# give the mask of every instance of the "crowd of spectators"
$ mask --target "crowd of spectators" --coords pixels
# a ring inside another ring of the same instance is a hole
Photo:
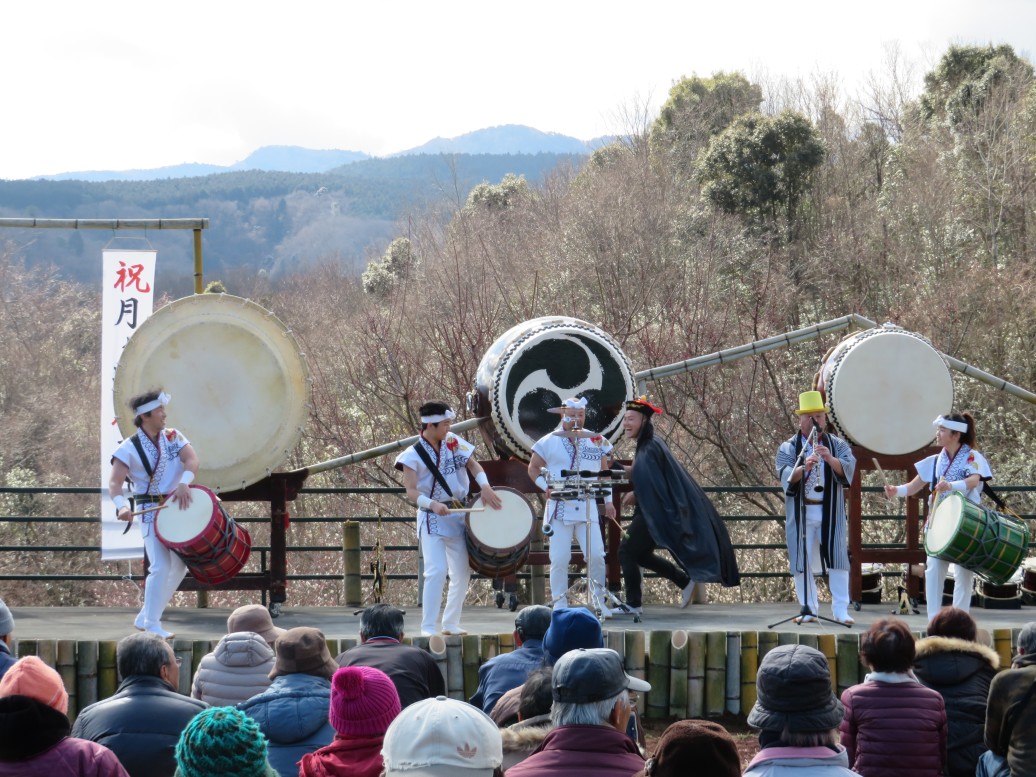
[[[361,615],[360,644],[332,659],[323,632],[311,627],[279,629],[261,605],[242,606],[228,617],[227,634],[199,662],[188,697],[179,691],[181,662],[169,642],[147,631],[120,639],[115,655],[120,682],[114,695],[83,708],[70,725],[67,690],[58,672],[33,655],[16,660],[12,652],[13,615],[0,599],[0,776],[91,777],[382,777],[596,777],[731,777],[932,775],[994,777],[1036,777],[1036,622],[1021,629],[1010,669],[1000,669],[998,656],[967,611],[944,607],[929,623],[926,637],[917,641],[903,620],[880,618],[861,635],[860,658],[867,671],[864,681],[835,696],[827,657],[808,645],[780,645],[766,653],[756,675],[757,700],[746,721],[758,732],[758,751],[743,772],[737,742],[716,721],[677,720],[647,749],[636,713],[638,694],[650,692],[649,683],[626,673],[621,655],[604,647],[600,622],[585,609],[526,607],[515,617],[515,649],[481,664],[477,690],[468,702],[447,698],[442,674],[429,651],[404,644],[403,612],[389,605],[373,605]]]

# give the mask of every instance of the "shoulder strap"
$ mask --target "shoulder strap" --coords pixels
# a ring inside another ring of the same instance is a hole
[[[988,481],[982,481],[982,490],[996,505],[1000,511],[1008,509],[1006,503],[1002,497],[994,491],[993,487],[989,483]]]
[[[420,440],[412,445],[424,463],[432,473],[433,477],[451,499],[453,498],[453,494],[440,471],[424,447]]]
[[[131,439],[133,444],[137,451],[141,460],[146,473],[149,477],[149,479],[153,477],[153,469],[146,455],[137,433],[134,433]]]

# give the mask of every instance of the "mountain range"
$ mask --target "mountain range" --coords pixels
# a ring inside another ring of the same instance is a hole
[[[206,176],[222,173],[253,170],[269,172],[312,173],[343,172],[339,168],[375,158],[365,152],[335,149],[323,150],[278,145],[261,147],[239,162],[228,166],[200,163],[187,163],[150,169],[87,171],[75,171],[37,177],[36,180],[101,182],[106,181],[145,181]],[[452,138],[437,137],[419,146],[393,154],[388,158],[423,155],[490,155],[545,154],[587,155],[599,146],[609,142],[611,138],[601,138],[585,141],[557,133],[545,132],[523,125],[505,125],[481,129]]]

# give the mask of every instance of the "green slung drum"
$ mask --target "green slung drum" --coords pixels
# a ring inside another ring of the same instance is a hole
[[[937,506],[925,534],[925,548],[928,555],[956,563],[994,585],[1003,585],[1009,581],[1026,557],[1029,543],[1029,530],[1024,523],[971,502],[958,492],[953,492],[944,497]]]

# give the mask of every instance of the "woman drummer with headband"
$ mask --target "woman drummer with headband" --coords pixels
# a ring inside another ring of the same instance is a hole
[[[113,455],[108,490],[117,511],[118,520],[132,522],[133,515],[122,491],[124,482],[129,479],[137,507],[156,507],[167,495],[183,510],[193,502],[189,486],[198,471],[199,460],[188,440],[177,429],[166,429],[166,406],[170,400],[169,394],[156,390],[130,399],[129,405],[134,413],[137,432],[122,442]],[[186,573],[186,565],[176,553],[161,542],[155,531],[156,510],[142,513],[142,536],[149,567],[144,592],[144,603],[134,622],[136,629],[149,631],[167,639],[175,636],[161,627],[161,616]]]
[[[976,421],[970,413],[937,417],[933,423],[936,430],[936,444],[942,448],[939,454],[930,456],[913,465],[918,474],[909,483],[897,486],[887,485],[885,489],[886,496],[904,498],[920,492],[927,484],[931,488],[929,523],[941,499],[947,494],[954,491],[962,493],[966,499],[976,504],[980,503],[983,482],[993,478],[988,462],[976,448]],[[925,583],[928,621],[941,609],[943,585],[951,562],[928,555],[926,563]],[[956,569],[952,606],[969,612],[974,579],[974,573],[958,565]]]

